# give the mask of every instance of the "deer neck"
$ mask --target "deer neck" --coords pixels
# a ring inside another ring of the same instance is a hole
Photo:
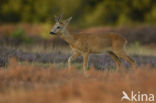
[[[68,31],[69,30],[64,30],[62,37],[65,41],[69,43],[69,44],[74,42],[74,38],[73,37]]]

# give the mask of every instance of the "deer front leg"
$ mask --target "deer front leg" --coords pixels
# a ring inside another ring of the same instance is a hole
[[[71,61],[78,56],[80,56],[80,53],[78,52],[74,52],[72,56],[70,56],[70,58],[68,60],[68,70],[72,69],[71,68]]]
[[[88,67],[88,63],[89,53],[84,53],[83,56],[83,67],[84,73]]]

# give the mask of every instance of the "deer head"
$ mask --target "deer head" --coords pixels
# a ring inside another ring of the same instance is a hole
[[[55,16],[56,23],[55,24],[51,30],[50,33],[52,35],[58,35],[64,33],[64,31],[65,31],[67,26],[71,20],[73,18],[71,17],[69,18],[64,21],[62,21],[64,15],[62,13],[61,16],[57,17]]]

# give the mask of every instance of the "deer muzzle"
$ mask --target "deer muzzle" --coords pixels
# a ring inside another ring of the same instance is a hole
[[[51,35],[55,35],[57,33],[51,32],[50,33]]]

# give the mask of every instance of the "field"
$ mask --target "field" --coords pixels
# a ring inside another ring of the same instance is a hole
[[[35,50],[32,52],[31,50],[27,51],[29,50],[21,51],[23,50],[10,49],[4,48],[0,48],[0,65],[3,66],[7,66],[8,60],[10,57],[14,57],[16,58],[23,63],[26,61],[30,63],[30,64],[39,65],[48,66],[49,64],[53,64],[56,66],[62,67],[66,67],[67,61],[70,56],[71,56],[72,52],[69,50],[62,50],[62,51],[58,49],[59,50],[53,50],[55,51],[50,50],[48,50],[52,52],[48,52],[47,50],[46,54],[43,50],[43,52],[35,52]],[[93,54],[90,56],[89,65],[91,68],[92,66],[95,67],[97,69],[102,70],[110,68],[115,68],[115,64],[111,57],[106,53],[104,54],[99,54],[101,55]],[[138,66],[144,65],[148,65],[151,67],[156,67],[156,57],[151,54],[151,55],[149,54],[152,52],[152,53],[156,50],[152,50],[154,51],[147,52],[143,54],[145,55],[139,55],[134,52],[133,56],[131,53],[131,57],[137,62]],[[82,58],[83,57],[78,57],[77,59],[73,60],[73,65],[74,63],[77,68],[81,68]],[[124,66],[129,67],[129,64],[122,60]],[[137,49],[138,51],[136,52],[141,52],[143,48],[141,49]],[[128,50],[131,51],[132,51],[133,48],[132,48]],[[38,48],[37,50],[39,50]]]
[[[73,67],[71,71],[67,71],[67,61],[72,52],[67,43],[62,40],[58,38],[53,39],[41,38],[40,36],[32,35],[26,36],[22,29],[16,31],[12,34],[5,36],[3,34],[5,30],[0,30],[1,35],[0,40],[1,45],[0,50],[0,87],[0,103],[54,103],[120,103],[123,95],[121,91],[124,91],[130,96],[131,91],[133,91],[137,94],[139,92],[143,94],[156,94],[156,84],[155,80],[156,76],[156,45],[155,47],[156,42],[154,37],[156,32],[156,29],[153,27],[141,27],[133,29],[129,28],[116,28],[118,29],[103,28],[92,28],[81,31],[88,32],[101,32],[114,31],[122,33],[129,42],[126,50],[131,57],[135,60],[138,66],[136,69],[130,67],[129,64],[122,60],[123,66],[119,71],[115,71],[115,64],[112,59],[107,53],[100,55],[92,54],[89,61],[89,67],[86,73],[83,73],[82,66],[82,56],[72,61]],[[126,100],[122,100],[123,103],[130,103]],[[26,34],[30,34],[34,32],[32,30],[31,33],[26,31]],[[12,32],[15,30],[8,29]],[[25,27],[24,30],[28,31]],[[143,38],[138,38],[141,36]],[[148,36],[146,35],[148,32]]]
[[[122,92],[123,90],[130,94],[132,90],[136,93],[140,92],[149,94],[151,93],[155,94],[156,88],[155,77],[156,79],[156,68],[151,68],[148,66],[140,67],[134,70],[135,69],[126,71],[123,67],[120,72],[108,71],[107,70],[101,71],[96,70],[92,67],[88,70],[86,74],[82,74],[82,70],[77,70],[74,68],[70,72],[63,68],[57,68],[50,64],[48,68],[45,68],[40,66],[28,65],[22,65],[18,63],[15,59],[10,59],[10,65],[5,69],[0,69],[0,83],[1,87],[0,92],[0,102],[3,103],[18,103],[16,102],[23,103],[36,103],[34,102],[41,103],[97,103],[121,103]],[[130,103],[126,100],[124,100],[123,103]]]

